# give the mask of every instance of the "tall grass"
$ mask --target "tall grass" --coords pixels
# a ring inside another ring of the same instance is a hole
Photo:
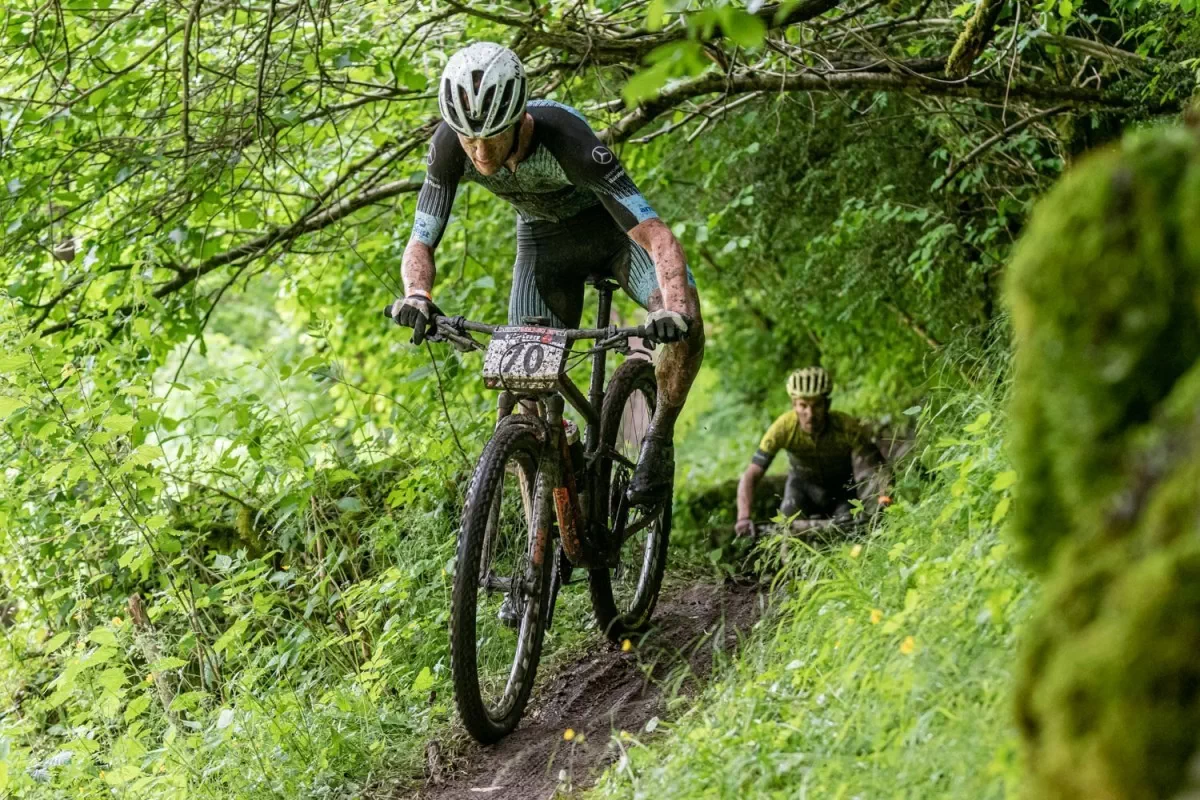
[[[960,393],[922,411],[922,450],[900,483],[903,496],[868,538],[815,549],[778,537],[759,545],[764,566],[778,571],[771,588],[776,608],[755,629],[739,656],[696,698],[679,697],[655,736],[636,735],[619,742],[623,754],[591,794],[596,797],[671,798],[729,797],[846,798],[1002,798],[1014,795],[1018,766],[1009,697],[1019,629],[1029,610],[1034,591],[1000,534],[1015,477],[1005,461],[999,397]]]

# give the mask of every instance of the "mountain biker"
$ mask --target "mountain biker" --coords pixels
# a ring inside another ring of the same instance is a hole
[[[743,536],[754,534],[751,512],[755,488],[780,449],[788,451],[790,465],[780,512],[786,518],[802,512],[806,518],[824,518],[843,523],[851,520],[852,501],[861,495],[874,498],[872,514],[891,502],[886,493],[890,482],[890,472],[878,447],[863,426],[851,416],[830,410],[831,381],[827,372],[818,366],[794,371],[788,378],[787,389],[794,409],[779,417],[768,429],[738,484],[736,533]]]
[[[413,231],[404,253],[402,270],[405,297],[396,300],[390,312],[397,323],[413,328],[412,343],[421,344],[433,316],[442,314],[430,296],[435,276],[434,252],[443,234],[460,181],[475,182],[515,206],[517,247],[508,315],[509,325],[524,324],[529,318],[542,318],[555,327],[577,327],[581,318],[585,280],[590,275],[610,276],[648,312],[645,323],[655,341],[666,343],[656,365],[658,400],[629,489],[631,502],[644,505],[659,499],[673,478],[673,428],[703,358],[704,336],[697,290],[679,242],[643,197],[613,152],[598,139],[578,110],[550,100],[527,100],[527,80],[523,65],[513,51],[491,42],[477,42],[454,54],[447,63],[438,88],[442,122],[432,136],[427,158],[428,171],[418,197]]]

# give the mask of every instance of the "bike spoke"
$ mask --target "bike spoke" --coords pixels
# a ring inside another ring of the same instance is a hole
[[[613,598],[619,611],[624,612],[634,605],[640,593],[652,555],[650,550],[655,540],[654,527],[661,517],[663,506],[658,507],[625,519],[618,565],[611,575]],[[635,391],[629,397],[623,410],[621,424],[615,441],[613,486],[626,487],[634,471],[652,417],[655,398],[644,391]]]
[[[476,611],[477,636],[476,641],[480,688],[483,701],[496,716],[504,715],[515,694],[513,678],[523,639],[521,628],[535,588],[529,558],[528,536],[532,506],[532,476],[528,467],[515,460],[505,464],[504,479],[496,497],[486,539],[488,544],[481,567],[480,583]]]

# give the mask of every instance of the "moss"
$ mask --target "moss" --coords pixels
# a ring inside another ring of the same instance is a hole
[[[1031,628],[1018,693],[1018,712],[1029,768],[1028,797],[1138,800],[1171,796],[1185,785],[1187,767],[1200,742],[1200,446],[1200,141],[1185,131],[1156,130],[1129,137],[1121,145],[1088,157],[1040,204],[1014,259],[1007,286],[1017,337],[1017,378],[1013,404],[1014,457],[1023,480],[1013,528],[1031,565],[1046,574],[1044,609]]]
[[[980,0],[973,15],[956,41],[947,60],[945,71],[949,78],[964,78],[970,73],[975,61],[993,38],[996,22],[1005,6],[1004,0]]]
[[[1024,550],[1034,565],[1044,569],[1056,544],[1065,536],[1091,531],[1126,480],[1119,462],[1129,442],[1200,352],[1200,229],[1200,143],[1185,131],[1157,131],[1131,137],[1120,146],[1087,157],[1041,202],[1015,254],[1006,285],[1018,344],[1014,403],[1015,455],[1025,477],[1015,525]]]

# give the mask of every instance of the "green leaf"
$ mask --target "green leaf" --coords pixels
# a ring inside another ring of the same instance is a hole
[[[117,647],[118,643],[115,633],[106,627],[97,627],[89,633],[87,639],[104,647]]]
[[[995,491],[1002,491],[1011,487],[1017,482],[1017,474],[1014,470],[1009,470],[998,474],[992,484],[991,489]]]
[[[100,424],[100,428],[104,431],[115,434],[124,434],[129,432],[134,428],[135,421],[133,416],[116,414],[105,417]]]
[[[136,765],[129,764],[110,769],[105,771],[103,780],[111,786],[121,786],[141,776],[142,772]]]
[[[70,631],[64,631],[54,636],[43,644],[42,650],[43,654],[51,654],[57,650],[70,639],[72,635]]]
[[[171,711],[187,711],[196,708],[203,699],[208,696],[208,693],[203,691],[191,691],[178,694],[171,703],[169,707]]]
[[[1072,15],[1075,7],[1072,0],[1061,0],[1058,7],[1059,14],[1062,19],[1069,19]]]
[[[237,221],[239,226],[243,228],[252,228],[259,222],[259,214],[253,210],[243,210],[237,214]]]
[[[187,665],[187,661],[176,657],[164,657],[158,659],[149,665],[148,671],[153,672],[161,672],[181,668]]]
[[[214,651],[219,652],[227,651],[231,647],[239,643],[248,626],[248,621],[245,617],[236,621],[216,642],[213,647]]]
[[[69,462],[59,462],[52,465],[42,473],[41,478],[43,484],[49,486],[55,485],[70,466]]]
[[[992,416],[992,412],[983,412],[971,423],[964,427],[964,432],[974,434],[983,431],[991,420]]]
[[[418,674],[412,686],[411,691],[415,694],[426,692],[434,685],[434,679],[431,670],[427,667],[423,667]]]
[[[114,667],[103,670],[98,677],[97,682],[100,686],[109,691],[114,692],[118,690],[125,684],[126,680],[125,672],[122,668]]]
[[[123,569],[128,568],[143,552],[143,545],[139,544],[130,547],[124,552],[118,561],[118,566]]]
[[[16,411],[29,405],[24,400],[10,396],[0,395],[0,422]]]
[[[651,32],[658,32],[663,26],[667,9],[667,4],[666,0],[651,0],[647,7],[646,18],[646,29]]]
[[[22,353],[0,356],[0,374],[8,374],[13,372],[28,364],[30,360],[28,356]]]
[[[126,723],[130,722],[145,712],[151,702],[151,698],[148,693],[144,693],[131,701],[126,708],[123,716]]]
[[[760,18],[741,9],[730,6],[726,6],[720,9],[721,28],[728,37],[738,45],[744,48],[750,49],[759,47],[762,43],[767,30],[765,22]]]
[[[156,544],[159,550],[166,554],[175,554],[181,552],[182,548],[180,541],[167,533],[161,533],[156,540]]]
[[[362,512],[366,508],[359,498],[347,496],[338,500],[336,504],[339,510],[348,513]]]
[[[967,16],[972,11],[975,6],[975,2],[965,2],[953,9],[951,13],[951,17],[956,18],[961,18]]]
[[[991,519],[992,526],[1000,523],[1008,513],[1011,503],[1011,498],[1006,496],[1001,499],[997,504],[993,512]]]
[[[143,444],[127,457],[114,473],[119,476],[126,474],[136,467],[140,467],[148,465],[157,459],[163,456],[162,448],[156,445]]]
[[[646,60],[651,66],[636,73],[629,79],[622,91],[623,97],[627,105],[631,107],[644,100],[654,97],[666,82],[675,77],[699,75],[709,67],[710,63],[704,56],[702,43],[696,41],[684,40],[661,45],[649,53]]]

